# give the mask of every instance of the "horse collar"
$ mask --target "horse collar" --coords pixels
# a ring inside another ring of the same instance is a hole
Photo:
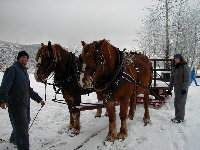
[[[100,91],[104,91],[106,90],[108,92],[106,89],[113,83],[114,83],[114,80],[115,82],[121,72],[123,71],[124,62],[123,61],[123,56],[119,50],[117,52],[118,56],[117,54],[118,58],[117,63],[115,68],[116,68],[113,73],[112,73],[110,78],[109,79],[97,80],[94,84],[94,86],[95,90]]]

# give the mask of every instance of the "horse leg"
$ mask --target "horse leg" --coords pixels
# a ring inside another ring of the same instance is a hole
[[[106,106],[108,112],[109,120],[109,132],[106,138],[106,141],[110,141],[111,142],[115,141],[116,137],[116,117],[115,108],[114,101],[110,100],[111,101],[107,101]]]
[[[144,98],[143,102],[144,100],[144,105],[145,111],[143,119],[145,126],[152,121],[150,121],[149,107],[149,99],[150,91],[148,90],[146,90],[144,94]]]
[[[107,116],[108,116],[108,112],[106,108],[106,111],[104,115]]]
[[[102,113],[102,108],[98,107],[100,108],[97,108],[97,112],[96,113],[95,118],[98,117],[100,118]],[[98,102],[102,101],[102,99],[99,93],[97,95]]]
[[[79,105],[80,105],[81,101],[81,95],[77,95],[73,97],[73,101],[74,99],[73,103],[72,112],[72,116],[74,120],[74,122],[73,131],[71,133],[76,135],[80,133],[80,110],[74,106]]]
[[[98,117],[100,118],[102,113],[102,108],[100,107],[101,108],[97,108],[97,112],[96,113],[95,118]],[[107,116],[108,116],[108,112],[106,108],[106,111],[104,115]]]
[[[65,100],[67,104],[70,116],[70,123],[68,127],[70,131],[74,126],[74,119],[72,115],[72,102],[68,100]]]
[[[68,127],[71,131],[72,128],[74,128],[74,119],[72,113],[72,109],[73,97],[69,95],[67,91],[62,91],[63,95],[63,97],[65,100],[68,106],[68,108],[70,116],[70,123]]]
[[[76,135],[80,133],[80,110],[76,108],[73,108],[72,115],[74,122],[74,124],[73,129],[71,133]]]
[[[105,95],[97,91],[96,93],[97,95],[98,102],[99,102],[106,98]],[[102,112],[102,108],[97,108],[97,111],[95,117],[99,117],[100,119]],[[108,116],[108,113],[106,108],[105,116]]]
[[[72,113],[70,113],[70,123],[68,128],[70,129],[70,130],[74,128],[74,119],[72,115]]]
[[[96,117],[100,118],[102,113],[102,108],[97,108],[97,113],[96,111],[95,119]]]
[[[129,99],[126,97],[122,97],[124,98],[120,100],[120,115],[119,113],[121,121],[121,126],[120,131],[117,135],[117,138],[120,139],[124,139],[128,136],[127,129],[127,124],[126,119],[127,121],[127,115],[128,109]]]
[[[133,120],[134,116],[135,116],[136,106],[136,99],[135,94],[133,94],[130,99],[130,105],[129,103],[130,106],[128,118],[132,120]]]

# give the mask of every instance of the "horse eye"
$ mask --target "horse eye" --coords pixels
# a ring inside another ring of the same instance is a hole
[[[41,65],[41,63],[36,64],[36,67],[40,67]]]
[[[88,48],[85,48],[85,53],[87,54],[89,50]]]
[[[85,69],[86,70],[90,70],[90,68],[86,66]]]

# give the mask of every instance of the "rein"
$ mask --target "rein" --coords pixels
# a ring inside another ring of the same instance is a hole
[[[30,126],[29,127],[28,132],[30,130],[38,115],[41,110],[42,110],[43,106],[41,106],[41,107],[38,111],[33,120]],[[46,101],[46,90],[47,84],[45,82],[45,103]]]
[[[47,92],[46,91],[47,85],[55,85],[51,83],[47,83],[47,80],[48,80],[53,77],[54,74],[52,74],[44,83],[45,85],[45,103],[47,99],[47,93],[46,95]],[[35,120],[37,117],[39,113],[43,107],[42,105],[41,107],[38,111],[33,120],[28,130],[30,130],[30,129],[35,121]]]

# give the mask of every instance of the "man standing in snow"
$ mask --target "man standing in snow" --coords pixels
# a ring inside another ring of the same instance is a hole
[[[175,56],[174,54],[174,65],[171,72],[171,77],[169,87],[169,94],[173,88],[174,87],[175,98],[174,100],[175,114],[175,118],[170,120],[176,123],[180,123],[184,121],[185,112],[185,108],[187,96],[188,89],[190,80],[189,69],[187,65],[187,63],[180,54],[176,54]]]
[[[198,86],[199,86],[197,83],[195,75],[196,74],[195,69],[194,67],[190,74],[191,75],[190,82],[191,85],[192,81],[194,81],[197,87]]]
[[[28,131],[30,120],[30,98],[41,104],[41,106],[45,106],[45,103],[39,95],[30,87],[30,83],[29,76],[27,72],[26,64],[27,64],[29,57],[28,53],[24,52],[26,51],[22,51],[18,53],[17,60],[13,65],[8,68],[4,74],[2,82],[0,92],[1,92],[0,107],[5,110],[8,106],[8,110],[9,116],[13,130],[10,138],[10,142],[17,145],[18,149],[19,150],[29,150],[29,136]]]

